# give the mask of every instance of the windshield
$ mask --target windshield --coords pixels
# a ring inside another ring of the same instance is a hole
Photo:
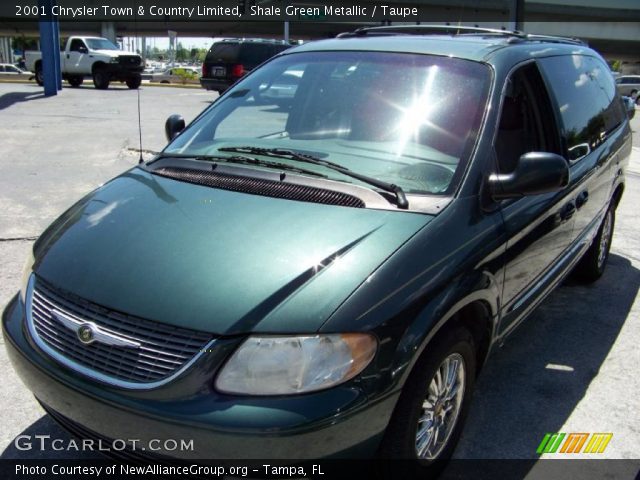
[[[107,39],[99,38],[88,38],[85,40],[87,44],[89,49],[94,50],[119,50],[119,48]]]
[[[278,57],[239,82],[165,149],[165,153],[200,156],[222,154],[227,147],[248,147],[287,149],[326,160],[355,172],[397,185],[408,193],[450,194],[475,142],[485,107],[491,72],[484,64],[446,57],[382,52],[308,52]],[[335,180],[361,184],[358,180],[318,165],[304,165]],[[295,159],[282,159],[295,165]]]

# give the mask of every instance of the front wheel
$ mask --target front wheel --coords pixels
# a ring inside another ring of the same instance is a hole
[[[96,89],[108,89],[110,81],[109,74],[105,71],[100,69],[93,72],[93,82]]]
[[[607,210],[601,224],[597,234],[589,248],[579,262],[575,270],[575,275],[578,279],[588,283],[596,281],[603,275],[609,256],[613,234],[615,223],[615,212],[614,205],[610,205]]]
[[[416,364],[404,387],[403,392],[393,414],[381,446],[381,456],[388,458],[412,459],[417,461],[414,466],[427,476],[437,474],[451,456],[461,434],[464,421],[471,399],[475,381],[476,365],[474,344],[472,336],[466,329],[458,328],[444,334],[430,343]]]

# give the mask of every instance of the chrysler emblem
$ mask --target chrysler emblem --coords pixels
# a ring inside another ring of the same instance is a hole
[[[78,338],[83,344],[88,345],[94,341],[94,334],[92,326],[86,323],[80,326],[76,332]]]
[[[125,348],[133,348],[137,349],[141,347],[141,344],[133,339],[129,338],[106,329],[94,323],[76,317],[56,309],[51,310],[51,317],[55,319],[68,329],[74,332],[80,342],[84,345],[88,345],[95,342],[109,346]]]

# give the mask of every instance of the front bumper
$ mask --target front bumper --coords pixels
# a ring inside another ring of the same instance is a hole
[[[123,78],[125,79],[133,76],[137,76],[141,75],[144,69],[144,65],[134,66],[129,66],[115,63],[117,64],[105,64],[104,67],[111,77],[115,79],[116,78],[118,79]]]
[[[222,358],[198,361],[179,378],[163,387],[147,391],[126,390],[96,383],[55,362],[36,347],[26,331],[24,319],[24,306],[17,295],[4,310],[2,321],[5,343],[11,362],[25,384],[49,410],[101,438],[114,439],[136,439],[138,447],[146,450],[152,441],[157,447],[160,440],[192,441],[194,449],[185,451],[166,451],[153,449],[155,454],[180,459],[223,459],[246,458],[279,459],[352,458],[372,456],[376,450],[397,399],[397,395],[392,395],[374,403],[369,401],[361,390],[344,386],[310,394],[287,397],[236,397],[218,394],[211,385],[215,370],[206,363],[220,365]],[[238,343],[236,339],[223,346],[220,355],[228,355]]]

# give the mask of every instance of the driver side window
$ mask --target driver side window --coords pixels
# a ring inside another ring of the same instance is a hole
[[[548,152],[559,153],[558,143],[553,125],[555,124],[548,95],[540,74],[535,64],[531,63],[518,70],[510,77],[503,101],[494,148],[498,166],[499,173],[510,173],[514,171],[521,155],[530,152]]]

